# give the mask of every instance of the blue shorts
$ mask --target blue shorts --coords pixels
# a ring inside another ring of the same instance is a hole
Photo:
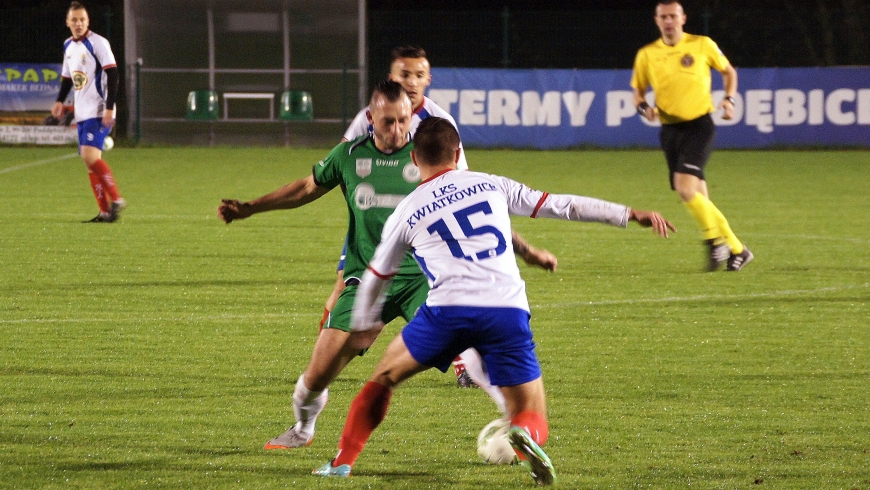
[[[431,307],[424,304],[413,319],[402,331],[402,337],[413,358],[422,365],[435,367],[445,373],[454,358],[469,347],[474,347],[482,356],[492,384],[498,386],[515,386],[535,380],[541,376],[541,369],[535,354],[535,345],[529,323],[530,313],[522,309],[512,308],[450,306]]]
[[[79,141],[79,146],[88,146],[95,147],[102,150],[105,138],[111,129],[102,125],[102,118],[93,118],[77,122],[77,126]]]

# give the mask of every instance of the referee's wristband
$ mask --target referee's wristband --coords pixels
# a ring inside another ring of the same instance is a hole
[[[638,105],[636,109],[639,115],[645,115],[646,110],[650,107],[648,103],[645,100]]]
[[[727,96],[722,100],[726,100],[728,101],[734,106],[736,105],[736,101],[734,97],[732,96]]]

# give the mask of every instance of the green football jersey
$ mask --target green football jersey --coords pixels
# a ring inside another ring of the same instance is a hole
[[[412,142],[390,155],[378,150],[371,136],[364,136],[335,147],[326,158],[313,167],[313,175],[317,185],[331,189],[341,185],[349,211],[349,222],[347,236],[347,249],[344,270],[344,279],[361,278],[379,243],[384,225],[400,201],[415,189],[420,181],[420,172],[411,159]],[[398,275],[417,275],[423,273],[409,252],[399,268]]]

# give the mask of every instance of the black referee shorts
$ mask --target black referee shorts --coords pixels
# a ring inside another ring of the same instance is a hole
[[[712,151],[715,132],[715,126],[709,114],[690,121],[671,124],[663,124],[660,134],[661,145],[664,151],[668,165],[672,191],[674,188],[674,173],[683,173],[693,175],[705,181],[704,169]]]

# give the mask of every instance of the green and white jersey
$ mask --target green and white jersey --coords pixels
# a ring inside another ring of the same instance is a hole
[[[354,278],[361,278],[379,243],[385,222],[400,202],[415,189],[420,181],[420,172],[411,159],[412,142],[390,155],[378,150],[371,136],[363,136],[354,140],[340,144],[333,149],[326,158],[313,167],[313,177],[318,186],[331,189],[340,185],[345,197],[349,212],[349,222],[347,236],[347,249],[344,270],[345,281]],[[397,275],[421,275],[421,270],[409,252],[405,254]]]

